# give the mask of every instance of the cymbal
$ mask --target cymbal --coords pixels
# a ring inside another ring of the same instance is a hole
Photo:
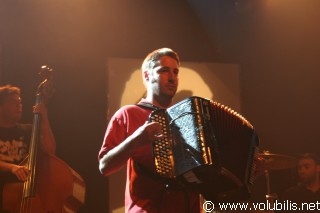
[[[270,153],[269,151],[265,151],[263,152],[258,154],[258,158],[259,157],[263,158],[266,162],[266,168],[270,170],[279,170],[292,168],[296,166],[297,166],[298,160],[295,158],[291,156],[279,154]]]

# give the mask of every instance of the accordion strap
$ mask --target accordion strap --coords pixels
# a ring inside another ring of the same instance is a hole
[[[140,102],[134,105],[141,107],[142,108],[153,110],[155,110],[162,109],[150,103],[146,102]]]

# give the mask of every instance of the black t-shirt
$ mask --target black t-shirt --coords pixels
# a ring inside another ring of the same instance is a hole
[[[19,164],[25,159],[28,154],[29,150],[29,145],[31,136],[32,126],[31,124],[18,124],[13,127],[8,128],[0,127],[0,160],[9,163],[15,164]],[[10,173],[6,172],[0,172],[0,211],[1,213],[2,201],[2,195],[3,185],[7,182],[13,181],[17,181],[16,177]]]
[[[27,156],[29,149],[29,145],[31,134],[32,125],[30,124],[17,124],[16,126],[8,128],[0,127],[0,159],[3,161],[10,163],[16,164],[20,164],[23,159]]]
[[[290,188],[282,195],[283,200],[288,200],[293,202],[302,203],[313,203],[317,201],[319,201],[320,203],[320,190],[319,190],[316,192],[314,192],[302,186],[297,186]]]
[[[288,204],[289,202],[291,207],[293,207],[296,203],[296,207],[301,209],[299,210],[301,211],[296,210],[290,211],[285,211],[288,212],[298,212],[302,213],[307,212],[318,212],[320,206],[313,206],[316,204],[320,202],[320,190],[314,192],[304,187],[299,185],[300,186],[295,186],[290,188],[285,191],[282,197],[283,202],[287,201]],[[310,206],[312,210],[308,209]],[[303,208],[304,211],[302,211],[302,206]]]

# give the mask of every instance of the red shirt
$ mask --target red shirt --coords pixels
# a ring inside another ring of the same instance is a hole
[[[155,171],[154,162],[152,155],[152,144],[139,149],[134,153],[133,157],[128,160],[127,165],[127,174],[125,196],[125,206],[126,212],[133,213],[178,213],[176,212],[196,213],[200,212],[200,206],[199,195],[180,191],[167,190],[164,185],[147,176],[137,173],[133,165],[133,160],[150,171]],[[99,154],[99,160],[108,152],[122,142],[136,130],[146,122],[152,110],[143,108],[135,105],[131,105],[120,108],[111,119],[107,128],[104,141]]]

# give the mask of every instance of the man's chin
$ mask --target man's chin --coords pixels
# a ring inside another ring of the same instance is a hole
[[[177,90],[175,89],[171,89],[173,90],[170,90],[166,93],[173,98],[176,94]]]
[[[170,93],[167,93],[167,97],[173,99],[173,97],[174,97],[176,93],[174,92]]]

